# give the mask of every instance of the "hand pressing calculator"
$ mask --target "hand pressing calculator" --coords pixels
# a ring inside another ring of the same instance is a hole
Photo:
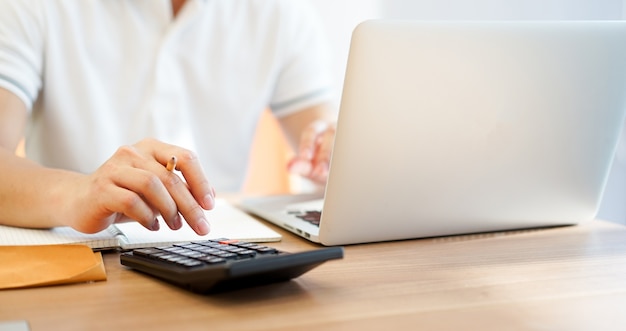
[[[240,288],[294,279],[324,262],[330,260],[343,258],[343,247],[330,247],[295,253],[288,253],[266,246],[248,242],[232,240],[222,238],[213,240],[184,243],[160,247],[141,248],[120,254],[120,260],[121,264],[134,269],[198,293],[218,292]]]

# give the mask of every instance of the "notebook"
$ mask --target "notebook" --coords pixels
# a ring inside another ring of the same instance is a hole
[[[363,22],[353,31],[329,175],[322,200],[307,201],[320,196],[263,197],[242,201],[243,208],[310,240],[327,245],[338,245],[574,224],[594,218],[603,192],[624,118],[626,99],[626,21],[588,21],[428,22],[378,20]],[[309,212],[321,206],[323,200],[319,226],[314,225],[315,212]]]
[[[222,199],[216,199],[216,206],[212,211],[204,211],[211,225],[211,232],[205,236],[197,235],[185,222],[182,228],[178,230],[171,230],[159,216],[161,227],[159,231],[149,231],[136,222],[114,224],[105,230],[95,234],[85,234],[68,227],[61,227],[49,229],[29,229],[4,226],[0,226],[0,246],[17,245],[83,244],[88,246],[95,250],[121,249],[125,250],[137,248],[169,245],[174,243],[222,238],[255,242],[271,242],[281,240],[281,235],[276,232],[249,215]]]

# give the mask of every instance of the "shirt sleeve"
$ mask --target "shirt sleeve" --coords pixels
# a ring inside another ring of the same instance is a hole
[[[288,0],[283,2],[283,8],[279,33],[284,38],[282,44],[285,55],[270,104],[270,107],[276,116],[280,117],[326,101],[332,101],[335,97],[335,89],[333,82],[332,65],[326,31],[324,30],[315,8],[305,1],[296,1]]]
[[[27,109],[31,109],[42,85],[43,51],[42,3],[35,0],[0,0],[0,87],[5,88],[19,97],[26,105]]]

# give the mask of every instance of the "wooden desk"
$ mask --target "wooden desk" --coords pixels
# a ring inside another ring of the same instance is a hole
[[[0,320],[24,319],[30,323],[32,330],[304,330],[396,330],[400,329],[447,330],[626,330],[626,227],[602,221],[594,221],[577,226],[524,232],[456,237],[349,246],[344,260],[329,262],[293,281],[210,296],[200,296],[126,269],[120,265],[118,253],[111,253],[104,256],[109,280],[103,282],[32,289],[0,291]],[[317,247],[285,233],[284,241],[273,245],[283,250],[296,251]]]

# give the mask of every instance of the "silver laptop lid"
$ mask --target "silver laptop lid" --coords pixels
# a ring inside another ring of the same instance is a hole
[[[575,223],[593,218],[597,210],[624,117],[626,82],[626,22],[441,22],[367,21],[358,26],[353,35],[320,231],[321,242],[328,245],[356,243]]]

